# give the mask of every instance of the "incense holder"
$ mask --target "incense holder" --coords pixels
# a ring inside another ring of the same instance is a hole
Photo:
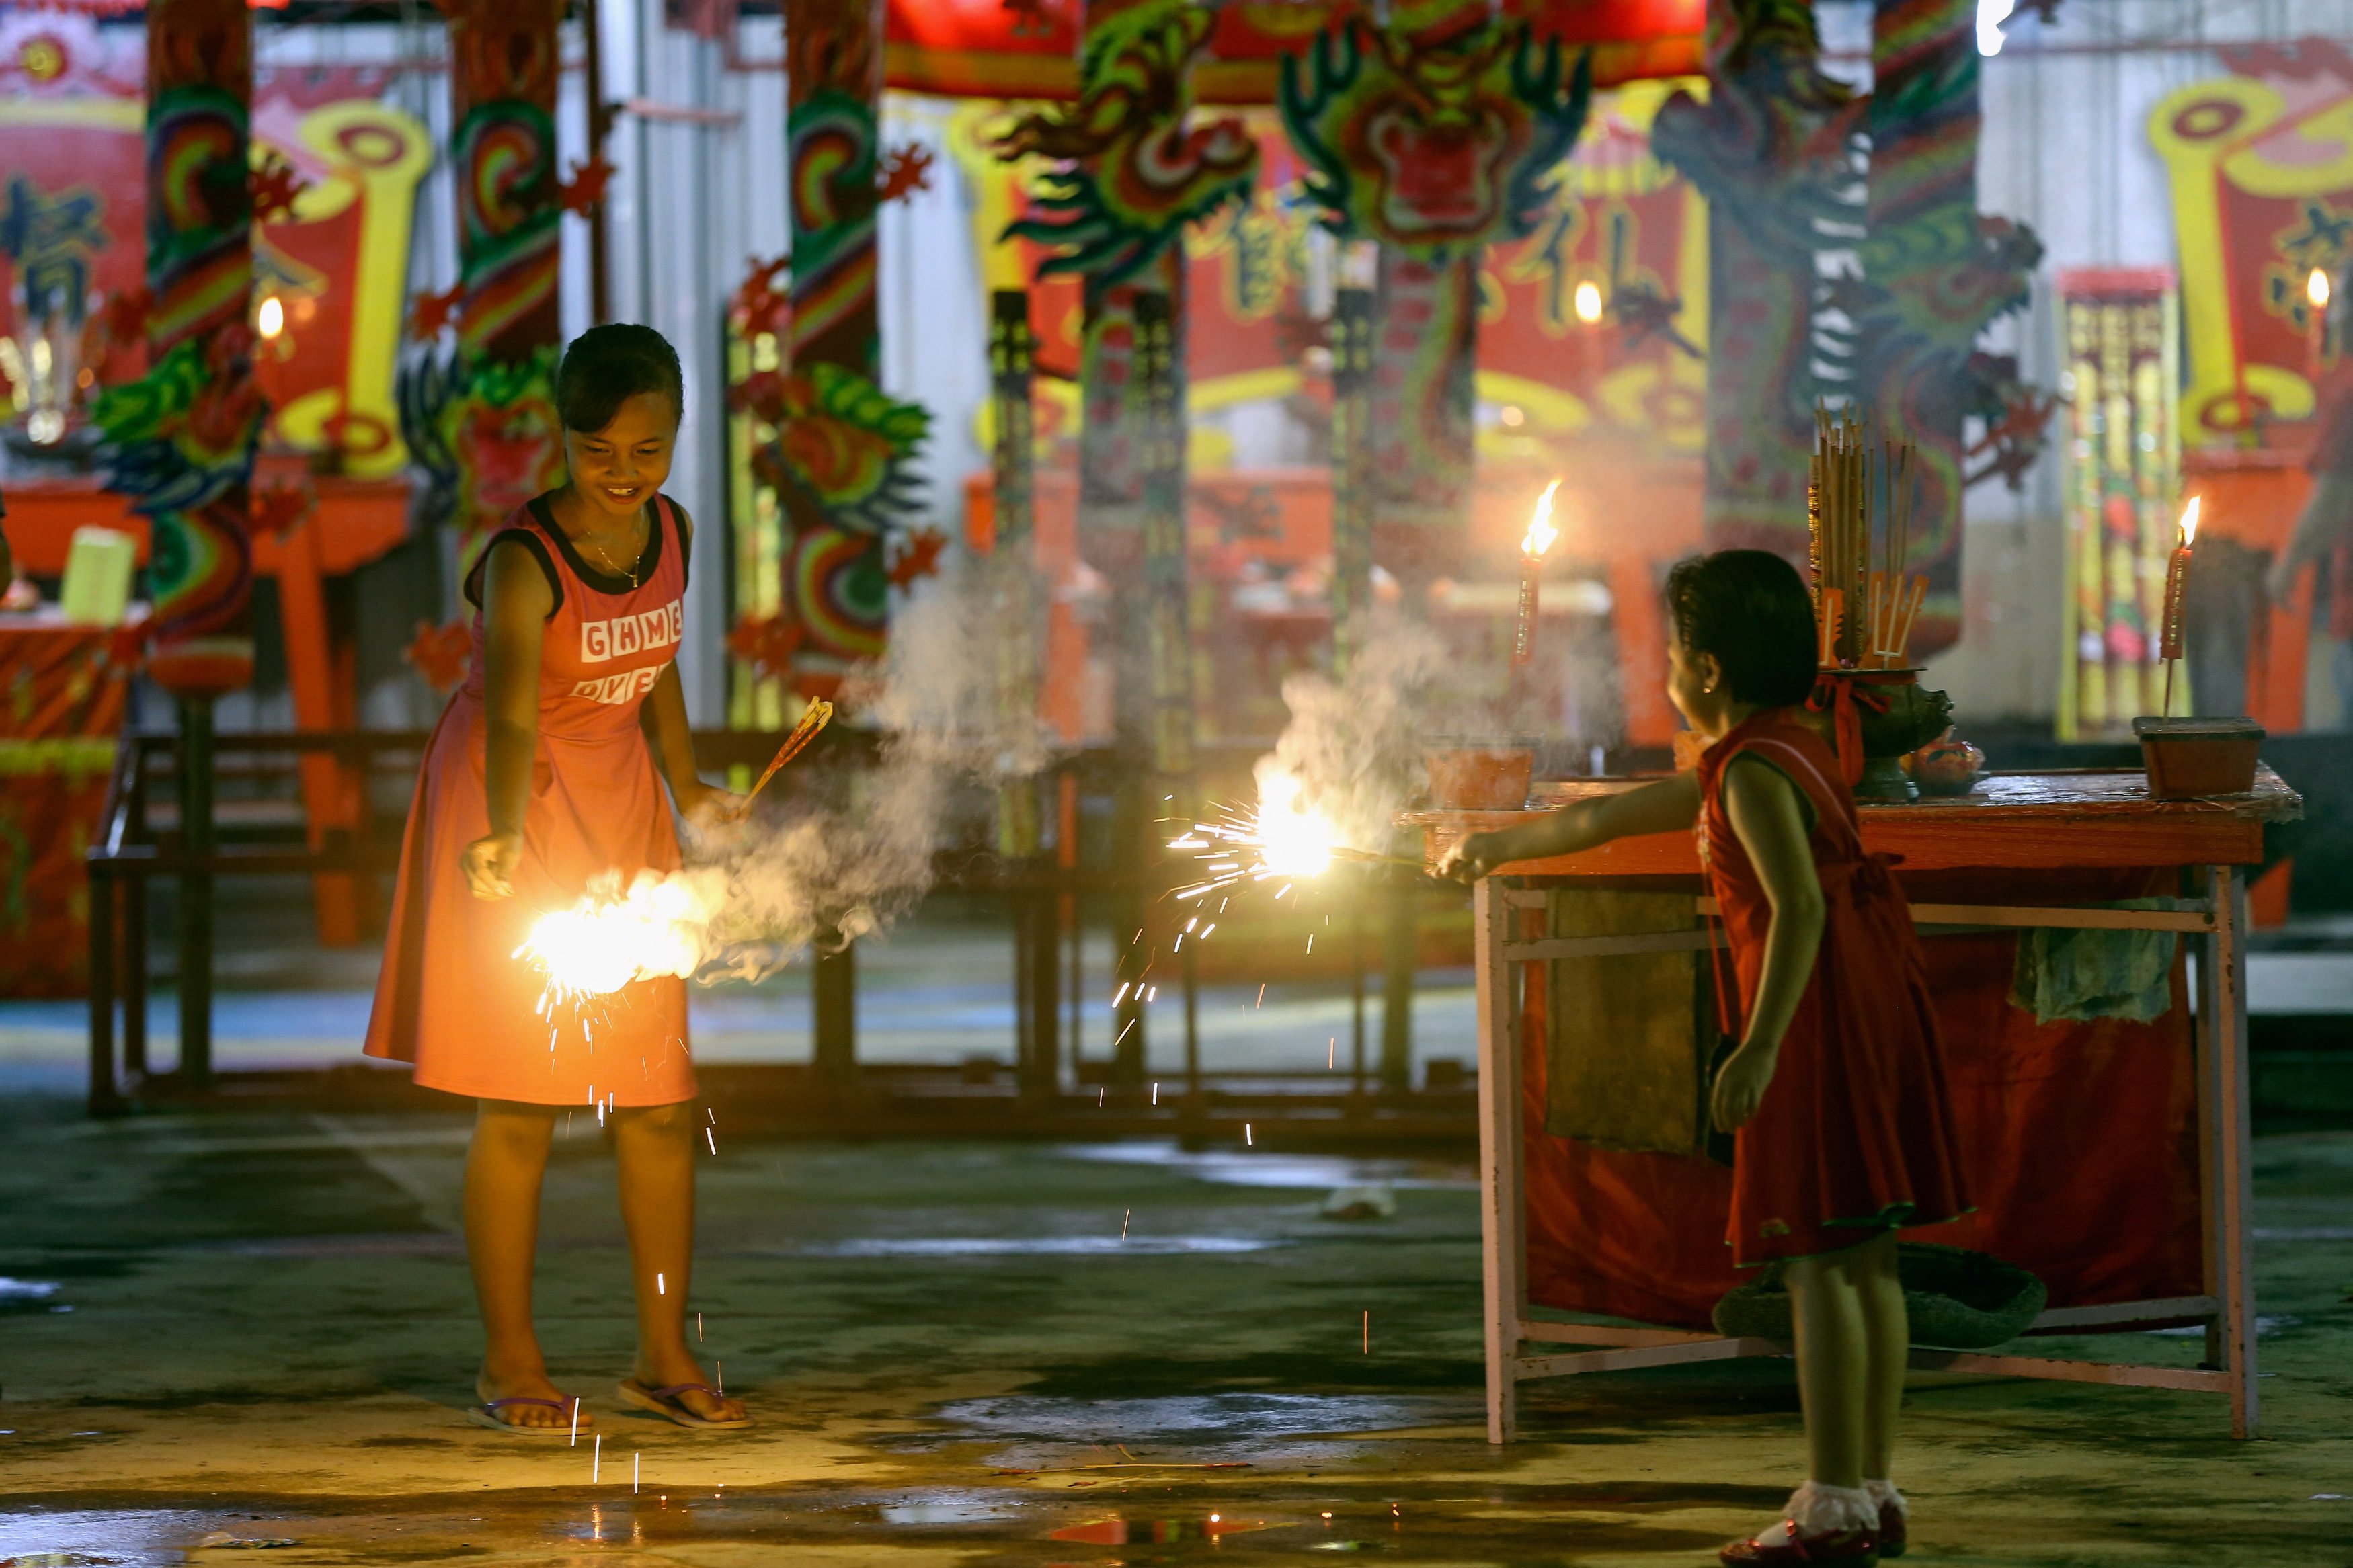
[[[2142,747],[2145,769],[2152,796],[2164,801],[2245,794],[2253,790],[2260,746],[2267,732],[2249,718],[2141,718],[2134,720],[2134,731]]]
[[[1446,810],[1519,810],[1525,805],[1533,777],[1534,748],[1526,745],[1497,744],[1451,746],[1426,751],[1424,757],[1433,806]]]
[[[1808,704],[1810,717],[1822,726],[1852,781],[1852,791],[1857,801],[1907,803],[1916,799],[1919,792],[1901,760],[1950,728],[1953,701],[1946,693],[1920,687],[1917,668],[1824,669],[1819,672],[1817,687]]]

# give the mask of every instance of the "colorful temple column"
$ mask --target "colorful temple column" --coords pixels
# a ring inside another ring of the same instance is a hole
[[[880,369],[880,331],[876,290],[879,111],[882,85],[882,7],[870,0],[790,0],[786,8],[789,208],[793,248],[789,287],[791,361],[797,369],[828,363],[873,380]]]
[[[1331,586],[1334,674],[1343,675],[1360,650],[1368,629],[1372,594],[1374,503],[1372,407],[1376,297],[1371,289],[1345,287],[1335,289],[1330,332],[1333,396],[1333,574]]]
[[[250,479],[265,410],[252,360],[253,189],[248,142],[252,71],[250,22],[244,0],[152,0],[147,9],[146,375],[100,395],[95,409],[107,483],[151,520],[151,678],[179,700],[180,741],[177,766],[182,853],[199,864],[214,852],[213,716],[215,700],[248,683],[252,675]],[[200,868],[181,877],[179,933],[179,1072],[191,1088],[211,1081],[212,876]]]
[[[1708,549],[1760,548],[1802,561],[1808,549],[1807,488],[1817,397],[1845,390],[1816,380],[1819,223],[1855,220],[1862,215],[1838,202],[1838,184],[1857,174],[1848,145],[1862,107],[1844,85],[1822,73],[1814,11],[1800,0],[1710,0],[1706,36],[1707,95],[1679,93],[1661,110],[1653,128],[1654,154],[1692,181],[1707,201],[1710,267],[1704,520]]]
[[[1217,8],[1179,0],[1087,0],[1077,102],[1022,116],[998,144],[1006,159],[1037,155],[1062,162],[1062,171],[1048,178],[1037,212],[1008,231],[1054,249],[1040,271],[1079,274],[1084,280],[1082,357],[1081,510],[1083,549],[1119,584],[1134,582],[1143,556],[1149,414],[1139,369],[1141,295],[1155,294],[1165,303],[1174,353],[1163,370],[1183,408],[1185,305],[1184,228],[1247,195],[1256,181],[1257,142],[1236,119],[1191,125],[1190,68],[1217,23]],[[1129,681],[1119,707],[1124,733],[1140,744],[1150,727],[1147,690],[1177,678],[1172,670]]]
[[[1975,171],[1980,122],[1975,0],[1877,0],[1873,9],[1874,90],[1871,96],[1867,234],[1859,248],[1864,274],[1855,313],[1859,393],[1885,437],[1915,444],[1921,478],[1910,538],[1909,566],[1929,578],[1929,596],[1911,637],[1915,656],[1934,654],[1960,637],[1961,518],[1967,479],[1964,422],[1983,402],[1970,362],[1983,331],[1997,317],[2024,308],[2042,247],[2029,230],[1978,213]]]
[[[454,474],[453,518],[470,546],[530,498],[562,482],[565,464],[552,385],[563,342],[558,298],[562,202],[554,122],[564,0],[441,0],[450,30],[452,133],[449,151],[459,216],[458,345],[447,398],[434,413],[440,444]]]
[[[887,537],[914,511],[911,463],[929,427],[919,405],[895,403],[879,389],[880,329],[875,281],[883,9],[875,0],[790,0],[786,5],[788,200],[792,240],[786,368],[790,388],[767,478],[774,479],[791,534],[785,599],[803,638],[797,660],[805,689],[825,689],[857,661],[879,657],[886,647],[892,574]]]
[[[1034,630],[1040,605],[1033,567],[1035,426],[1031,400],[1036,346],[1027,290],[1010,289],[992,293],[989,347],[991,372],[994,587],[998,720],[1010,735],[1037,723],[1039,674]],[[997,826],[999,854],[1011,860],[1033,855],[1039,847],[1041,831],[1035,780],[1011,776],[999,784]]]
[[[251,679],[249,480],[265,411],[252,361],[253,200],[249,169],[250,26],[244,0],[155,0],[147,10],[147,339],[151,369],[143,379],[101,395],[95,415],[105,434],[108,481],[153,523],[150,676],[194,706],[245,686]]]
[[[1080,520],[1081,552],[1111,580],[1115,596],[1114,710],[1119,741],[1173,784],[1192,768],[1194,656],[1184,510],[1184,227],[1247,195],[1256,180],[1258,144],[1239,120],[1191,124],[1190,68],[1217,24],[1217,8],[1183,0],[1086,0],[1077,101],[1021,116],[998,144],[1001,157],[1057,159],[1061,169],[1047,178],[1035,214],[1007,231],[1053,248],[1040,272],[1077,273],[1083,280]],[[1142,1079],[1145,1039],[1142,1002],[1152,957],[1148,911],[1138,895],[1120,913],[1113,1073],[1124,1083]],[[1114,831],[1141,853],[1150,853],[1155,789],[1139,776],[1122,795]]]

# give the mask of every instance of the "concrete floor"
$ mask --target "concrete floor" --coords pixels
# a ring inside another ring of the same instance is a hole
[[[584,1120],[551,1169],[541,1283],[543,1328],[557,1382],[586,1395],[604,1444],[511,1438],[462,1422],[478,1342],[455,1218],[463,1120],[219,1110],[90,1123],[65,1100],[23,1095],[0,1105],[0,1563],[236,1562],[245,1543],[286,1542],[269,1563],[1020,1565],[1324,1561],[1324,1552],[1372,1552],[1397,1564],[1704,1564],[1721,1539],[1762,1524],[1800,1472],[1799,1430],[1786,1363],[1730,1363],[1533,1385],[1519,1445],[1490,1449],[1481,1428],[1476,1203],[1466,1165],[1335,1160],[1260,1147],[1186,1153],[1164,1144],[812,1146],[728,1136],[706,1162],[699,1309],[709,1351],[761,1420],[749,1435],[695,1435],[621,1412],[610,1393],[630,1353],[622,1254],[603,1141]],[[2258,1169],[2267,1440],[2233,1444],[2218,1399],[2172,1392],[1945,1378],[1914,1389],[1899,1477],[1917,1500],[1915,1563],[2329,1565],[2353,1562],[2353,1445],[2344,1368],[2353,1342],[2353,1134],[2265,1139]],[[1348,1223],[1317,1216],[1329,1189],[1369,1178],[1394,1184],[1396,1217]],[[2138,1334],[2052,1345],[2074,1353],[2186,1362],[2194,1341]]]

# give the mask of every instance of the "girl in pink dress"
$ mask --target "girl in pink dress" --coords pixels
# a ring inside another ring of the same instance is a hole
[[[698,777],[676,664],[693,534],[691,519],[662,495],[684,404],[676,353],[650,328],[618,323],[591,329],[566,349],[555,384],[569,479],[513,513],[482,549],[465,585],[474,615],[470,669],[431,738],[407,821],[387,943],[365,1047],[367,1055],[413,1063],[417,1082],[477,1100],[464,1191],[464,1224],[487,1345],[470,1418],[501,1429],[562,1436],[594,1421],[548,1380],[531,1310],[539,1193],[557,1112],[594,1113],[612,1128],[636,1289],[639,1350],[618,1397],[686,1426],[744,1426],[742,1403],[721,1395],[690,1350],[682,1329],[691,1274],[697,1123],[683,980],[642,978],[586,1007],[541,1004],[545,977],[513,953],[540,916],[571,906],[600,873],[676,869],[681,853],[671,814],[706,820],[733,799]]]

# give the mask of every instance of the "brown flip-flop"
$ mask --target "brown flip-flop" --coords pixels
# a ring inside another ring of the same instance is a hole
[[[753,1425],[749,1415],[733,1419],[706,1418],[684,1405],[677,1396],[686,1391],[701,1391],[718,1398],[725,1397],[718,1389],[702,1382],[686,1382],[651,1390],[629,1379],[617,1385],[617,1394],[625,1403],[660,1415],[680,1426],[703,1430],[739,1430]]]

